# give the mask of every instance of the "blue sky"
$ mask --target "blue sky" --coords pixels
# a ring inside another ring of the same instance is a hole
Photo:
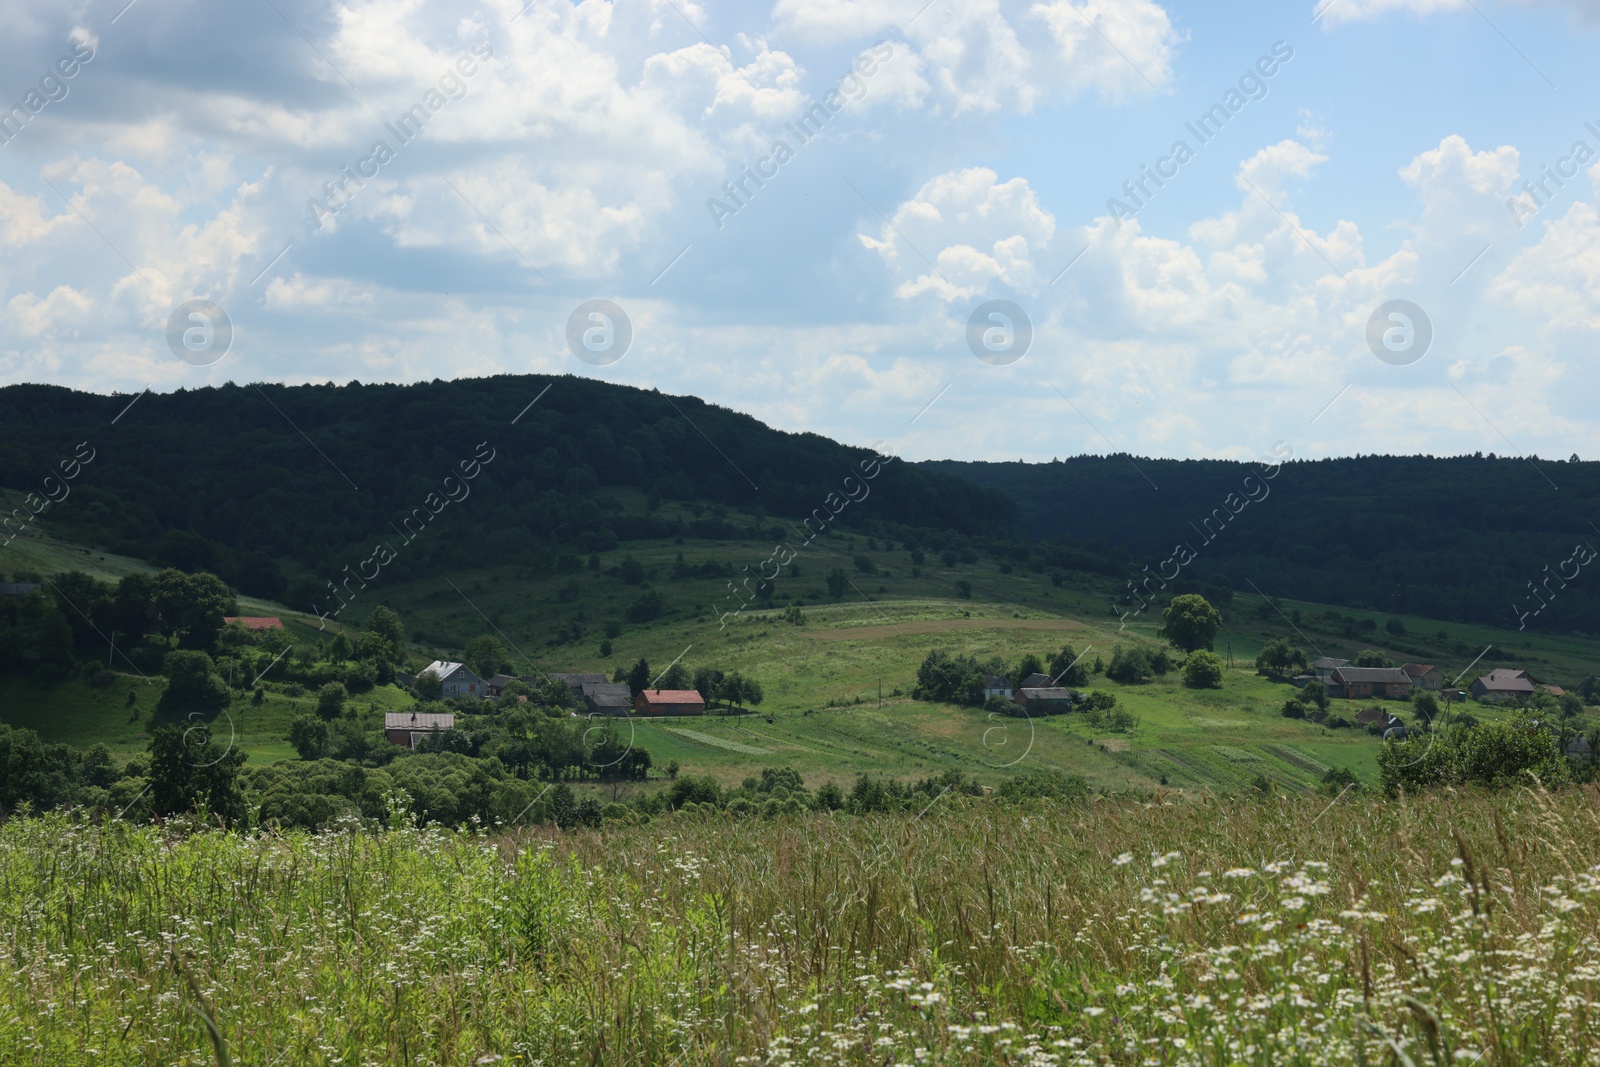
[[[702,396],[784,428],[891,446],[905,458],[1040,459],[1089,452],[1247,459],[1284,442],[1299,456],[1461,452],[1600,458],[1600,428],[1590,411],[1600,313],[1600,132],[1598,0],[1346,0],[1218,5],[1147,0],[779,0],[775,3],[277,0],[260,6],[119,0],[10,6],[0,14],[0,105],[15,106],[0,154],[0,379],[135,393],[233,381],[410,381],[511,372],[569,373]],[[633,340],[622,358],[580,359],[567,340],[576,308],[609,299],[628,317]],[[180,359],[167,342],[175,310],[199,298],[223,308],[235,330],[230,348]],[[1020,307],[1032,329],[1030,347],[979,361],[968,320],[995,299]],[[1281,58],[1204,145],[1187,127],[1275,50]],[[1193,153],[1136,213],[1121,190],[1182,140]],[[1401,356],[1378,359],[1368,320],[1397,299],[1426,317],[1382,320]],[[837,105],[805,144],[789,128],[816,101]],[[341,205],[323,194],[346,166],[368,174]],[[737,202],[722,191],[748,165],[771,175]],[[1558,164],[1571,176],[1527,201],[1521,183]],[[405,141],[389,127],[414,106],[427,122]]]

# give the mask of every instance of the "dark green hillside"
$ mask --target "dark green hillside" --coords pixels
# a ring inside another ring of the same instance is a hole
[[[1541,606],[1527,585],[1535,582],[1547,607],[1525,619],[1528,630],[1600,631],[1600,567],[1568,562],[1580,541],[1600,548],[1600,464],[1487,456],[1443,458],[1382,456],[1286,462],[1273,480],[1244,484],[1257,467],[1230,461],[1189,461],[1082,456],[1046,464],[930,462],[921,467],[1003,492],[1015,502],[1023,531],[1040,536],[1068,535],[1126,556],[1130,577],[1156,572],[1180,542],[1195,550],[1191,571],[1225,575],[1243,592],[1251,581],[1268,594],[1389,612],[1519,627],[1516,611],[1532,613]],[[1224,503],[1230,493],[1260,498],[1232,515]]]
[[[1002,495],[894,460],[877,467],[873,453],[808,434],[777,432],[744,415],[688,398],[569,377],[504,376],[410,385],[234,386],[145,395],[118,419],[131,397],[104,397],[46,385],[0,388],[0,487],[21,494],[55,490],[44,482],[87,441],[68,496],[44,514],[52,532],[72,540],[187,570],[213,570],[242,592],[310,607],[332,581],[380,566],[391,581],[488,561],[513,562],[533,573],[550,573],[565,558],[613,548],[621,540],[678,536],[774,538],[815,509],[845,510],[851,523],[871,518],[972,534],[1005,531],[1014,511]],[[641,500],[637,510],[605,512],[594,491],[602,487],[632,488]],[[773,520],[735,529],[719,512],[734,506]],[[689,520],[660,515],[661,500],[694,501]]]

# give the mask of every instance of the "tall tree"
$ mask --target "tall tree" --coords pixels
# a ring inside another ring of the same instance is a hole
[[[1158,633],[1175,647],[1190,652],[1197,650],[1211,650],[1217,633],[1223,621],[1221,613],[1199,594],[1190,593],[1177,595],[1163,613],[1163,624]]]

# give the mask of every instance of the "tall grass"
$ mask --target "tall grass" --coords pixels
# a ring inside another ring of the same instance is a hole
[[[685,815],[576,835],[419,829],[254,836],[46,816],[0,826],[0,1063],[11,1064],[720,1064],[1263,1064],[1591,1064],[1600,1052],[1600,1023],[1592,1009],[1600,974],[1600,793],[1575,789],[1560,793],[1440,794],[1398,803],[1347,796],[1332,806],[1307,798],[1014,808],[947,795],[919,817],[787,816],[768,821]]]

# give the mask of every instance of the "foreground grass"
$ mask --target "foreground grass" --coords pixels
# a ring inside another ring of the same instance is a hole
[[[1591,1008],[1600,976],[1600,793],[1441,795],[1407,803],[1278,797],[1255,802],[1008,808],[950,795],[918,818],[799,817],[738,822],[688,815],[585,834],[447,832],[433,829],[251,837],[43,817],[0,826],[0,1061],[9,1064],[317,1064],[640,1063],[1037,1064],[1592,1063],[1600,1024]]]

